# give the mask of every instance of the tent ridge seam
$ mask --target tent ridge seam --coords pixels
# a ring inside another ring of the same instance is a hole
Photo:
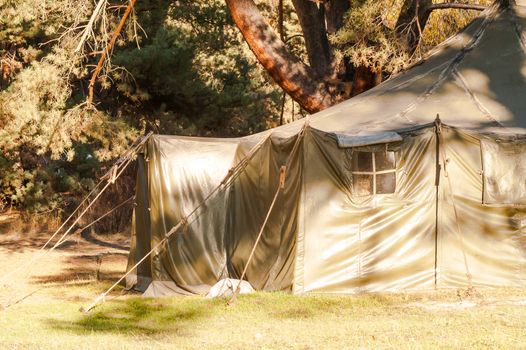
[[[457,70],[455,67],[453,71],[453,76],[455,77],[455,81],[466,93],[475,106],[481,111],[486,118],[497,126],[504,128],[507,128],[496,119],[487,107],[479,100],[475,94],[470,88],[467,82],[462,73]]]
[[[521,48],[524,54],[525,52],[526,54],[526,39],[523,30],[518,21],[515,13],[510,6],[507,10],[507,12],[509,12],[514,31],[520,43]]]
[[[407,114],[414,110],[418,104],[422,103],[438,89],[461,63],[469,52],[473,50],[479,43],[489,24],[495,17],[495,11],[494,11],[486,17],[480,26],[480,28],[475,32],[471,41],[465,46],[461,50],[441,72],[438,78],[432,85],[427,88],[425,92],[418,96],[414,102],[410,104],[402,111],[396,116],[405,119],[414,124],[418,124],[407,117]]]

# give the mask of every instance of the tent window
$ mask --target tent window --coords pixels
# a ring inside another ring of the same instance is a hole
[[[395,192],[396,184],[396,161],[395,152],[391,151],[368,152],[364,151],[354,151],[352,158],[352,174],[353,192],[355,195],[362,196],[377,194],[390,194]]]
[[[483,168],[483,203],[493,205],[526,205],[526,181],[524,180],[526,176],[526,143],[522,141],[497,142],[488,139],[481,140]]]

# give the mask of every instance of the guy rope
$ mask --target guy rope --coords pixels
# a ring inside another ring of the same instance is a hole
[[[228,301],[228,305],[234,304],[240,291],[241,284],[245,276],[256,249],[261,238],[269,218],[281,192],[285,187],[286,176],[292,160],[297,152],[299,146],[305,135],[309,119],[307,117],[303,126],[297,136],[292,150],[287,159],[286,163],[280,168],[279,177],[279,182],[272,201],[270,205],[265,218],[258,233],[257,237],[248,258],[236,288],[233,292],[232,298]]]
[[[151,132],[143,137],[137,139],[123,155],[101,179],[81,202],[77,207],[62,224],[51,236],[33,257],[25,263],[19,266],[3,277],[0,281],[0,285],[6,286],[6,281],[16,273],[21,271],[26,277],[30,276],[30,266],[34,263],[50,253],[65,242],[67,236],[73,229],[80,220],[110,185],[114,184],[127,167],[133,160],[136,153],[149,138],[153,133]],[[88,204],[60,237],[56,243],[50,248],[46,250],[46,248],[51,242],[82,207],[86,202],[90,202]],[[3,307],[5,309],[12,305],[19,303],[30,295],[34,293],[34,291]],[[89,199],[106,179],[106,183],[93,199]],[[110,213],[131,200],[131,198],[109,211]],[[95,222],[110,214],[106,213],[95,221]],[[92,223],[84,228],[86,228],[94,224]]]

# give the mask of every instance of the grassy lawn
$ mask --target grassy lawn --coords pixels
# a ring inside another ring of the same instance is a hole
[[[108,284],[101,282],[63,286],[47,286],[43,292],[54,296],[45,300],[29,300],[0,312],[0,337],[2,348],[28,348],[57,349],[61,348],[112,349],[262,349],[290,348],[294,349],[419,348],[526,348],[526,292],[519,290],[483,290],[481,295],[466,299],[460,298],[457,290],[412,294],[344,296],[297,296],[281,293],[257,293],[240,297],[234,306],[227,306],[224,299],[209,300],[197,297],[181,297],[150,299],[133,296],[124,296],[108,301],[86,316],[78,311],[80,306],[87,303]]]
[[[127,237],[112,236],[111,242],[107,236],[73,238],[62,247],[33,264],[30,274],[17,273],[9,285],[0,287],[0,305],[6,305],[15,298],[39,290],[20,303],[0,311],[0,349],[277,349],[305,349],[466,348],[526,349],[526,289],[480,289],[469,295],[463,290],[445,290],[414,294],[374,294],[350,296],[298,296],[282,293],[258,293],[240,296],[234,306],[227,306],[225,299],[206,299],[198,297],[180,297],[149,299],[134,295],[122,295],[118,290],[111,294],[107,301],[86,315],[79,311],[121,276],[126,267]],[[33,236],[13,234],[0,234],[0,278],[33,256],[49,235]]]

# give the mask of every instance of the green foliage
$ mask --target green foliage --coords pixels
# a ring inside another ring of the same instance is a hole
[[[156,126],[160,132],[173,134],[196,135],[237,136],[264,130],[277,113],[278,95],[276,87],[271,84],[259,68],[258,64],[231,20],[224,2],[216,0],[204,3],[185,1],[175,2],[166,9],[166,16],[161,26],[148,32],[150,37],[141,39],[141,48],[129,46],[116,52],[112,63],[126,69],[115,76],[117,91],[125,96],[135,112],[144,110],[144,120]]]
[[[384,0],[380,1],[368,0],[354,1],[345,19],[345,26],[331,38],[332,42],[342,48],[341,50],[344,56],[348,57],[355,66],[361,66],[370,67],[375,71],[382,71],[390,73],[395,73],[403,69],[410,60],[410,54],[404,48],[404,43],[398,36],[393,25],[389,21],[389,5],[392,1]]]
[[[345,23],[343,28],[331,37],[331,41],[339,47],[339,51],[342,56],[348,57],[355,66],[361,66],[370,67],[374,70],[390,74],[396,73],[406,68],[422,58],[427,51],[456,33],[478,15],[479,11],[469,11],[454,9],[433,11],[422,33],[421,43],[415,52],[408,51],[404,35],[397,34],[395,26],[403,4],[404,0],[360,0],[352,2],[352,6],[345,18]],[[482,0],[475,3],[482,5],[489,5],[492,0]],[[458,1],[462,3],[468,3],[471,1]]]
[[[456,33],[462,28],[464,27],[477,16],[481,13],[480,12],[471,10],[460,11],[456,9],[447,9],[443,10],[432,12],[425,29],[423,33],[422,42],[422,50],[426,51],[434,47]],[[488,6],[492,4],[494,0],[477,0],[476,2],[472,1],[463,0],[461,1],[455,1],[461,3],[475,3]]]
[[[354,295],[295,295],[278,292],[258,292],[248,295],[240,295],[234,305],[226,307],[227,299],[208,299],[201,297],[144,298],[131,295],[123,296],[117,291],[87,316],[78,312],[79,305],[86,305],[109,286],[124,271],[125,263],[105,254],[101,267],[102,282],[94,279],[97,268],[95,260],[67,251],[58,265],[64,268],[46,273],[47,280],[60,281],[66,279],[67,283],[50,283],[39,290],[39,298],[32,299],[3,311],[0,326],[4,330],[2,344],[5,348],[72,349],[203,349],[382,349],[491,348],[514,349],[525,343],[524,321],[526,310],[523,305],[526,295],[524,289],[481,289],[482,297],[459,298],[459,289],[404,293],[377,293]],[[4,261],[10,262],[14,254],[6,252]]]
[[[94,187],[95,183],[93,179],[100,167],[100,163],[95,156],[90,146],[79,142],[73,148],[75,154],[71,161],[64,157],[57,160],[47,160],[42,157],[35,156],[35,153],[27,149],[23,146],[19,156],[22,161],[18,163],[0,155],[0,171],[3,175],[0,179],[0,190],[4,205],[19,205],[31,211],[41,211],[49,209],[59,209],[64,206],[63,199],[74,199]]]
[[[80,2],[72,0],[3,0],[0,4],[0,42],[2,46],[26,46],[30,44],[39,44],[44,39],[57,34],[62,30],[65,24],[73,22],[76,17],[80,14],[87,15],[91,8],[90,2]]]
[[[62,206],[65,199],[81,195],[92,187],[95,179],[105,164],[124,152],[131,140],[147,130],[169,134],[204,136],[240,136],[260,131],[277,125],[281,109],[282,93],[261,68],[233,22],[223,0],[200,1],[180,0],[174,1],[140,0],[95,83],[95,104],[86,104],[89,80],[100,56],[128,4],[128,0],[113,0],[105,3],[80,50],[76,49],[98,1],[84,0],[2,0],[0,8],[0,206],[14,205],[38,211]],[[338,57],[347,57],[355,65],[363,65],[389,73],[398,72],[418,57],[405,52],[393,28],[403,0],[354,0],[343,29],[330,39],[339,49]],[[423,37],[422,52],[455,31],[473,16],[473,12],[437,11],[430,20]],[[284,39],[292,52],[306,60],[304,43],[292,2],[285,0],[284,5]],[[277,2],[258,0],[257,5],[273,26],[277,27]],[[284,105],[284,111],[295,109],[294,103]]]
[[[186,1],[142,1],[137,3],[135,14],[119,38],[111,59],[111,66],[105,66],[96,84],[94,105],[85,104],[88,82],[99,55],[89,55],[89,50],[101,49],[122,15],[123,8],[103,8],[104,21],[96,21],[93,29],[95,34],[80,52],[74,51],[83,32],[76,26],[87,23],[96,3],[92,1],[59,0],[15,1],[7,0],[0,5],[0,58],[11,65],[2,67],[8,74],[0,80],[0,206],[15,205],[37,211],[63,206],[64,199],[77,196],[90,189],[103,164],[123,153],[130,141],[146,128],[160,133],[190,135],[236,136],[257,132],[275,125],[279,95],[278,91],[262,71],[234,25],[223,1],[198,2]],[[127,5],[125,0],[110,3]],[[137,20],[143,28],[138,27],[133,20]]]

